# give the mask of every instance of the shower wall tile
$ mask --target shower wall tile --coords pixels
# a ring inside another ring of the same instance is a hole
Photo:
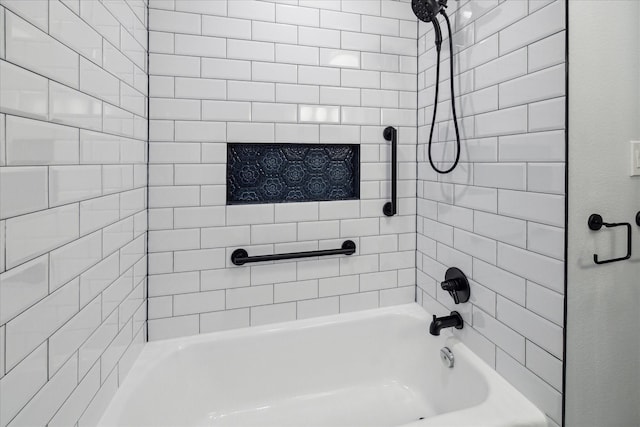
[[[50,24],[49,33],[58,40],[70,47],[88,59],[99,65],[102,63],[102,37],[78,16],[79,11],[71,9],[59,1],[55,1],[49,3],[49,18]]]
[[[3,77],[0,81],[0,108],[3,112],[41,119],[46,119],[48,114],[48,80],[36,74],[5,61],[0,61],[0,72]]]
[[[48,256],[44,255],[9,271],[0,278],[0,292],[3,298],[0,302],[0,322],[5,325],[8,320],[13,318],[48,295]]]
[[[19,0],[2,0],[2,6],[32,23],[32,24],[46,32],[48,29],[48,0],[37,0],[26,2]]]
[[[80,381],[69,397],[64,403],[60,409],[49,422],[49,426],[67,426],[74,422],[73,420],[79,420],[83,413],[90,403],[93,396],[95,396],[100,387],[100,380],[99,365],[96,364]]]
[[[22,263],[52,250],[62,245],[70,242],[78,238],[78,204],[72,204],[34,213],[10,218],[6,221],[5,250],[6,267],[10,269]]]
[[[567,37],[564,31],[553,36],[543,39],[538,42],[531,44],[528,48],[528,71],[533,71],[543,69],[558,64],[564,64],[566,48],[565,43],[561,42]]]
[[[23,361],[19,366],[7,373],[0,383],[0,404],[3,410],[0,416],[0,425],[7,425],[15,415],[19,413],[23,405],[30,400],[47,381],[47,367],[46,363],[47,355],[47,345],[44,343],[27,357]]]
[[[417,23],[406,1],[387,0],[347,1],[252,1],[200,2],[182,1],[150,3],[150,112],[150,235],[150,337],[157,339],[405,303],[415,301],[415,176],[416,147],[415,112]],[[226,142],[334,143],[361,144],[361,200],[352,201],[225,206]],[[299,260],[235,267],[229,260],[232,251],[243,246],[251,255],[336,248],[349,238],[359,246],[354,256]],[[397,126],[399,134],[399,215],[387,220],[381,209],[390,194],[389,144],[381,137],[384,126]]]
[[[562,368],[563,358],[564,249],[565,89],[565,1],[470,1],[449,12],[455,24],[454,45],[457,111],[461,126],[461,162],[452,175],[438,175],[429,165],[427,148],[434,106],[435,58],[432,26],[421,23],[419,27],[418,55],[418,191],[417,300],[430,312],[440,315],[452,310],[451,297],[437,287],[448,267],[460,267],[471,280],[471,309],[462,313],[469,326],[453,333],[457,336],[544,411],[551,421],[561,425]],[[433,159],[440,168],[447,168],[455,157],[455,137],[450,109],[450,91],[448,87],[448,43],[445,39],[439,103],[433,147]]]
[[[79,130],[73,128],[9,115],[6,120],[6,152],[7,164],[12,166],[25,165],[77,164],[79,157]]]
[[[77,361],[74,359],[70,359],[61,371],[60,375],[56,375],[52,380],[46,383],[38,394],[29,402],[24,410],[20,412],[12,422],[14,425],[44,425],[53,416],[55,412],[62,404],[65,399],[73,390],[77,383]]]
[[[146,2],[120,1],[116,2],[39,0],[0,0],[0,206],[0,426],[94,424],[140,350],[146,336],[146,189],[147,151]]]
[[[10,370],[36,347],[68,320],[78,311],[78,302],[76,297],[79,291],[79,280],[74,280],[62,288],[54,292],[35,305],[7,323],[6,330],[6,370]]]
[[[544,409],[547,416],[553,421],[562,419],[562,395],[546,381],[535,373],[530,369],[514,359],[501,349],[497,347],[496,352],[496,370],[500,374],[523,393],[537,406]],[[557,425],[561,425],[561,421],[557,421]]]
[[[68,85],[77,89],[79,72],[78,66],[79,54],[19,17],[8,11],[6,18],[6,59],[15,64],[20,65],[39,74]]]
[[[0,171],[0,218],[6,218],[15,216],[40,210],[47,208],[47,190],[48,186],[47,177],[47,167],[20,167],[18,168],[10,168]]]

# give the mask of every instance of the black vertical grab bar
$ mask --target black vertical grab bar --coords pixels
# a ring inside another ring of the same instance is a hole
[[[390,126],[384,129],[383,134],[384,139],[391,142],[391,201],[384,204],[383,209],[384,216],[394,216],[397,212],[397,131],[394,127]]]

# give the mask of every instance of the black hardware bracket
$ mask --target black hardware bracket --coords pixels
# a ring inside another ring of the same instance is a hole
[[[231,256],[231,260],[234,265],[240,266],[249,263],[284,260],[289,259],[306,258],[313,257],[335,255],[351,255],[355,253],[356,249],[356,244],[351,240],[345,240],[340,249],[335,249],[311,251],[267,255],[249,256],[245,249],[238,249],[234,250]]]
[[[627,227],[627,251],[626,256],[602,261],[600,261],[597,254],[593,254],[594,263],[599,265],[609,263],[626,260],[630,258],[632,253],[632,231],[630,223],[608,223],[604,222],[602,216],[598,214],[592,214],[588,220],[588,226],[590,230],[597,231],[601,229],[603,225],[608,228],[623,226]],[[636,222],[640,222],[640,211],[636,217]]]
[[[383,209],[384,216],[394,216],[397,212],[397,131],[394,127],[390,126],[384,129],[383,134],[384,139],[391,142],[391,201],[384,204]]]

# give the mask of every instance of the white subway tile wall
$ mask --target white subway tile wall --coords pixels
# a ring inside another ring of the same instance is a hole
[[[61,2],[57,0],[0,0],[0,408],[0,426],[73,425],[94,425],[145,342],[146,333],[147,141],[147,3],[143,0]]]
[[[448,11],[453,25],[456,97],[462,140],[461,162],[456,172],[442,177],[429,169],[426,148],[433,107],[435,60],[432,25],[416,22],[408,0],[0,0],[0,407],[0,427],[28,425],[73,426],[94,425],[145,343],[147,286],[149,339],[154,340],[366,309],[415,301],[440,316],[455,308],[448,294],[437,286],[449,266],[461,267],[472,281],[471,305],[458,308],[468,325],[456,334],[473,350],[546,412],[551,426],[561,422],[564,234],[565,2],[561,0],[450,0]],[[360,201],[226,206],[226,142],[359,143],[361,162]],[[440,167],[454,160],[448,42],[445,38],[433,154]],[[336,248],[347,238],[357,242],[355,255],[232,266],[231,251],[243,246],[251,255]],[[381,209],[390,196],[390,146],[381,133],[388,124],[399,128],[399,215],[388,219]]]
[[[330,314],[415,301],[416,153],[416,113],[417,25],[408,1],[384,0],[346,1],[263,1],[223,0],[205,1],[150,2],[150,86],[149,335],[151,340]],[[348,201],[226,206],[226,142],[345,143],[361,145],[361,201]],[[229,260],[232,251],[243,246],[251,255],[336,248],[349,238],[359,246],[355,255],[234,267]],[[381,133],[386,125],[399,128],[399,215],[389,219],[382,214],[382,207],[390,195],[390,146]]]
[[[454,308],[450,296],[438,286],[448,267],[460,267],[471,280],[471,309],[463,308],[466,328],[456,333],[464,342],[543,410],[553,425],[561,423],[563,336],[564,265],[565,75],[565,1],[471,1],[448,2],[453,29],[456,97],[462,142],[461,163],[451,175],[438,175],[428,166],[427,147],[434,105],[435,51],[432,24],[420,23],[418,46],[418,105],[417,300],[429,311],[442,316]],[[446,38],[442,46],[441,84],[432,156],[441,169],[450,165],[455,155],[455,137],[450,108],[449,46]]]

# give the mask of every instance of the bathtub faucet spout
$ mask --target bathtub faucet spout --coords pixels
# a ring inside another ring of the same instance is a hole
[[[440,335],[440,331],[445,328],[454,327],[457,329],[462,329],[464,324],[463,320],[460,314],[456,311],[452,311],[449,316],[437,317],[433,314],[433,319],[431,323],[429,328],[430,334],[436,336]]]

